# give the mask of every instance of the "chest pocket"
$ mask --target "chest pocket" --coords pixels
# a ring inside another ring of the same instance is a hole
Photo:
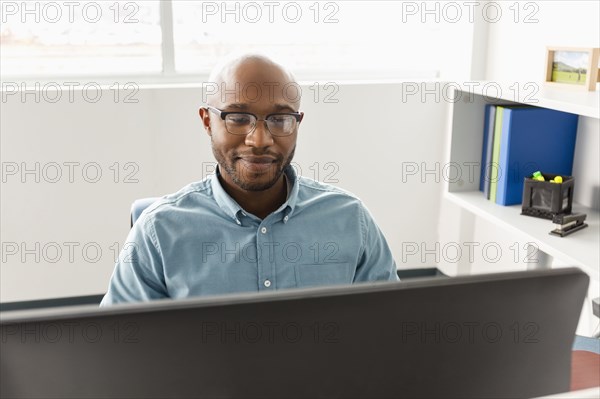
[[[300,287],[308,287],[343,284],[351,284],[354,276],[354,268],[348,263],[325,263],[322,264],[295,265],[295,271],[297,286]]]

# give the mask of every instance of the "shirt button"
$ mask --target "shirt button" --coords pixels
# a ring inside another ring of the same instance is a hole
[[[283,222],[287,222],[289,218],[288,216],[285,216],[283,220],[285,221]]]
[[[261,233],[265,234],[267,233],[267,229],[266,227],[262,227],[261,229]]]
[[[264,281],[264,286],[268,288],[269,287],[271,286],[271,281],[267,279],[267,280]]]

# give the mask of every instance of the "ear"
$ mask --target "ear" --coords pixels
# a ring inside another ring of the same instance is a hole
[[[200,109],[199,107],[199,115],[206,132],[210,137],[212,134],[210,124],[209,110],[206,108],[201,107]]]

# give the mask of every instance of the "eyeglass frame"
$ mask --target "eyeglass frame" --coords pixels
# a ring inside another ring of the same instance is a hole
[[[298,124],[302,121],[303,117],[303,113],[297,112],[283,112],[267,114],[264,119],[259,119],[257,115],[249,112],[237,111],[224,111],[214,107],[210,106],[206,106],[206,110],[211,110],[218,114],[225,123],[225,127],[227,132],[235,136],[247,136],[255,131],[259,121],[264,121],[266,128],[273,137],[288,137],[292,135],[293,131],[289,134],[285,135],[279,135],[273,134],[269,128],[267,121],[268,118],[275,115],[289,115],[294,116]],[[249,115],[253,116],[256,120],[254,127],[246,134],[238,134],[230,132],[227,128],[226,117],[230,114],[240,114]]]

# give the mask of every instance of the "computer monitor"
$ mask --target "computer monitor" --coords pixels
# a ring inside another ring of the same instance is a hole
[[[589,279],[579,268],[563,269],[466,276],[444,279],[368,284],[182,300],[166,300],[101,308],[87,306],[7,312],[1,314],[0,387],[2,398],[206,398],[225,397],[296,398],[347,397],[356,398],[530,398],[569,390],[572,343]]]

